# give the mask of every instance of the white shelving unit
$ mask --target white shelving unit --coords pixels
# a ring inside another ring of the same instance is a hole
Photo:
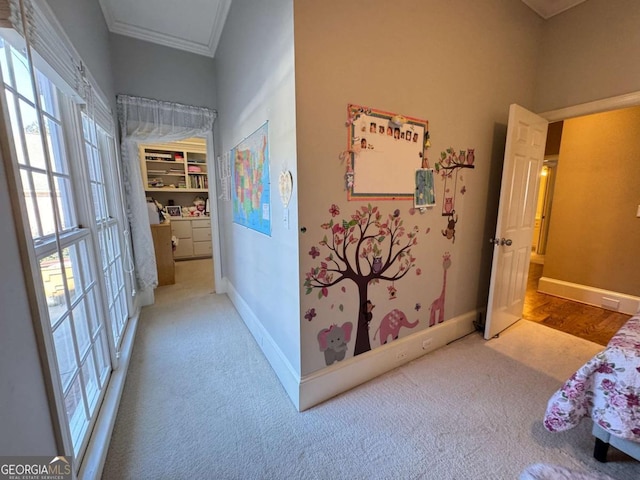
[[[163,144],[145,145],[140,145],[140,156],[143,178],[146,192],[208,192],[208,171],[205,142],[195,139]]]

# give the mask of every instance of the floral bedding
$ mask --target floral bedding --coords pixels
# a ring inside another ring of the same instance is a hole
[[[544,427],[551,432],[565,431],[574,427],[584,418],[588,416],[605,430],[618,437],[640,443],[640,313],[632,317],[615,335],[604,350],[596,355],[578,370],[549,400],[544,419]]]

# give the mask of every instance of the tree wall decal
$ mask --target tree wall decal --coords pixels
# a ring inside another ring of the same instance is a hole
[[[372,316],[368,307],[368,287],[380,281],[394,282],[403,278],[415,267],[415,259],[411,254],[411,248],[417,244],[418,227],[414,226],[410,231],[406,230],[400,217],[400,211],[396,210],[384,220],[378,208],[369,204],[360,208],[348,219],[336,219],[340,214],[338,206],[334,205],[328,210],[332,216],[329,222],[321,225],[322,229],[328,231],[318,245],[322,249],[326,249],[329,253],[320,260],[320,264],[311,268],[307,274],[304,283],[307,295],[318,289],[318,299],[327,298],[330,288],[346,280],[354,282],[358,289],[359,297],[359,312],[357,322],[354,356],[371,350],[369,335],[369,326]],[[309,252],[314,260],[321,255],[321,251],[314,245]]]

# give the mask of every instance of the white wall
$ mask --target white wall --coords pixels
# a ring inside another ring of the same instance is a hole
[[[257,330],[266,332],[264,342],[275,348],[276,354],[284,357],[287,368],[299,375],[300,336],[297,227],[297,191],[295,187],[289,207],[290,224],[287,229],[283,221],[284,209],[278,195],[278,175],[285,169],[291,170],[295,182],[297,178],[296,125],[293,37],[293,6],[291,0],[273,0],[257,2],[246,0],[233,0],[216,55],[219,146],[219,154],[231,149],[267,121],[269,125],[272,233],[269,237],[233,223],[231,203],[219,201],[223,250],[223,273],[239,297],[244,318],[251,317],[258,323]]]
[[[535,109],[539,112],[552,110],[633,92],[640,90],[640,5],[637,0],[589,0],[545,22],[541,44],[539,67],[537,75]]]
[[[116,94],[123,94],[216,109],[214,62],[212,58],[191,53],[116,34],[110,34],[111,61],[113,68],[114,86]]]

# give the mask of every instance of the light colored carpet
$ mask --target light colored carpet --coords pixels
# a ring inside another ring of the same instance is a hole
[[[158,288],[156,305],[143,310],[131,364],[102,478],[107,479],[514,479],[529,465],[541,462],[555,464],[583,472],[600,472],[620,480],[640,478],[640,463],[611,448],[609,462],[603,465],[592,459],[593,441],[588,420],[569,432],[551,434],[543,428],[542,419],[549,397],[567,377],[602,347],[534,323],[522,321],[488,343],[475,333],[302,413],[298,414],[227,297],[212,294],[212,282],[207,276],[211,261],[178,262],[178,285]]]

